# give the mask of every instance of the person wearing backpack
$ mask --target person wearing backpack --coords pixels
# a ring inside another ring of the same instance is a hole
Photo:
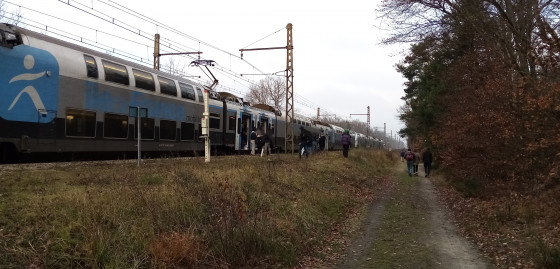
[[[409,149],[405,152],[404,157],[407,163],[407,169],[409,176],[412,176],[414,163],[414,157],[415,157],[413,152]]]

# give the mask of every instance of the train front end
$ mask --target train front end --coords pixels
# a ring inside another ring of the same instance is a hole
[[[30,46],[26,42],[27,38],[19,32],[17,27],[5,24],[0,24],[0,152],[1,150],[0,161],[10,161],[18,152],[31,152],[33,143],[46,142],[54,138],[54,121],[57,114],[59,86],[59,65],[55,57],[49,52],[39,48]]]

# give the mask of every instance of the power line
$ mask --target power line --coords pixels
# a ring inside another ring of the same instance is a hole
[[[281,31],[285,29],[285,27],[282,28],[274,32],[273,33],[266,36],[248,45],[242,48],[246,48],[255,44],[255,43],[259,43],[258,42],[263,40]]]
[[[181,36],[185,37],[204,45],[222,52],[236,59],[240,59],[263,74],[264,72],[244,59],[242,59],[238,56],[186,34],[121,5],[111,0],[109,0],[113,5],[101,0],[98,1],[110,7],[133,16],[143,21],[156,25],[156,27],[163,26],[163,28]],[[62,3],[123,29],[147,40],[153,41],[152,36],[138,28],[132,26],[128,23],[118,20],[113,17],[93,8],[76,1],[74,5],[69,1],[58,0]],[[101,50],[107,53],[118,55],[142,64],[150,64],[154,62],[148,58],[139,57],[100,43],[96,40],[92,40],[69,33],[57,28],[50,27],[50,32],[57,35],[64,37],[70,40],[76,41]],[[138,45],[144,46],[148,49],[154,47],[148,44],[136,41],[119,36],[87,26],[83,25],[42,12],[30,8],[24,7],[22,8],[68,23],[115,38],[123,40]],[[241,80],[251,84],[256,84],[255,82],[243,77],[229,69],[219,66],[215,66],[214,68],[230,78],[235,77],[232,81],[237,81]],[[188,47],[182,44],[166,38],[164,39],[168,44],[166,51],[173,52],[179,52],[181,48]],[[295,101],[302,106],[313,109],[319,106],[303,96],[296,94],[297,99]],[[256,43],[282,30],[280,29],[269,35],[256,41],[248,46]],[[9,1],[3,1],[14,6],[23,7]],[[42,28],[26,23],[26,24],[38,29]],[[26,18],[26,20],[39,24],[41,24],[30,19]],[[183,58],[196,59],[191,56],[187,56]],[[49,31],[49,27],[45,25],[45,31]],[[239,84],[246,86],[242,83]]]
[[[151,23],[157,26],[163,26],[163,28],[181,36],[188,38],[206,46],[215,49],[228,55],[239,59],[243,61],[260,72],[263,73],[261,70],[249,62],[237,56],[222,49],[200,40],[189,35],[183,33],[175,29],[132,10],[110,0],[109,1],[122,8],[117,8],[102,1],[98,0],[98,1],[111,7],[127,13],[145,22]],[[143,37],[151,41],[153,37],[143,35],[141,30],[133,27],[123,22],[121,23],[136,30],[133,31],[114,22],[121,22],[112,17],[100,11],[96,10],[91,6],[91,9],[100,14],[112,20],[102,18],[102,16],[94,14],[86,10],[70,4],[70,0],[67,3],[62,0],[59,1],[86,13],[124,29],[128,31]],[[177,47],[182,48],[183,46],[173,41],[169,40],[169,44],[174,43]],[[78,2],[78,4],[84,6],[84,5]],[[139,15],[131,14],[133,12]],[[178,52],[181,50],[173,50]]]

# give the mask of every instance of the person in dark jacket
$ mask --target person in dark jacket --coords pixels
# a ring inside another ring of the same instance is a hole
[[[309,155],[309,153],[307,147],[308,141],[311,140],[311,133],[308,131],[302,126],[300,126],[300,130],[299,141],[300,145],[299,150],[299,158],[301,158],[301,156],[305,154],[307,158]]]
[[[431,167],[433,159],[432,153],[431,152],[429,148],[427,148],[425,152],[423,154],[423,161],[425,172],[425,177],[428,177],[431,171]]]
[[[413,165],[413,175],[418,176],[419,176],[419,164],[421,160],[421,156],[417,149],[416,148],[413,152],[414,156]]]
[[[269,155],[271,154],[271,147],[270,147],[272,140],[270,136],[270,131],[268,131],[264,134],[263,139],[264,145],[262,148],[261,152],[261,156],[262,158],[264,154]]]
[[[343,147],[343,156],[347,158],[348,156],[348,152],[350,147],[351,141],[351,137],[347,128],[344,133],[343,132],[341,140]]]
[[[251,155],[255,155],[256,143],[257,135],[255,131],[252,131],[250,135],[251,147]]]

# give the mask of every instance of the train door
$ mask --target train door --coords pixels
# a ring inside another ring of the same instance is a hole
[[[270,130],[270,125],[269,120],[267,117],[261,116],[258,123],[257,129],[261,131],[263,135],[268,131]]]
[[[238,118],[237,141],[238,145],[237,150],[249,150],[250,148],[249,137],[250,139],[250,133],[252,129],[251,120],[252,122],[252,116],[251,114],[242,112],[241,114],[240,112],[240,117]]]

